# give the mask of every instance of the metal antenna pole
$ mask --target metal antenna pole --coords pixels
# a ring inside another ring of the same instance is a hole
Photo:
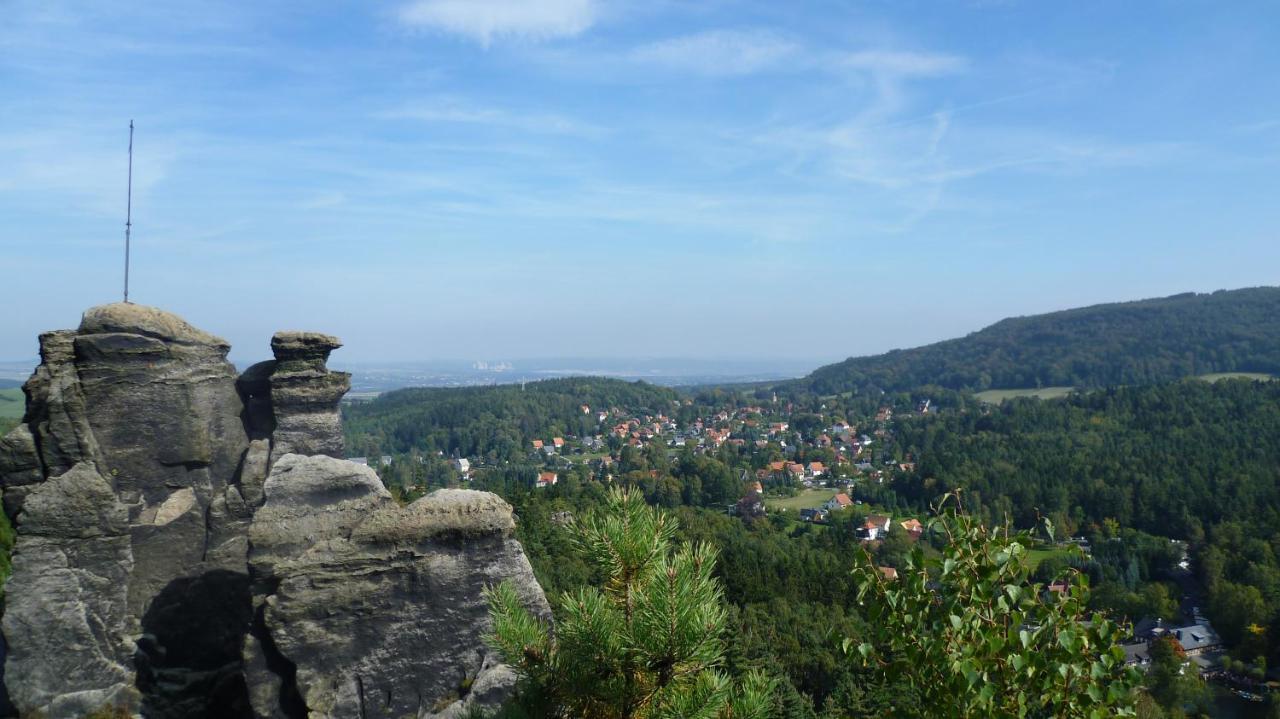
[[[123,298],[125,303],[129,303],[129,278],[131,219],[131,195],[132,173],[132,150],[134,126],[131,119],[129,129],[128,170],[127,203],[125,259],[124,274],[124,293]]]

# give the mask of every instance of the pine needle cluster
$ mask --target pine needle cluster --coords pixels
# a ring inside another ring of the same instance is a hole
[[[514,588],[504,583],[487,592],[494,629],[489,642],[523,677],[522,702],[540,708],[533,715],[593,719],[761,719],[770,714],[772,682],[759,672],[750,672],[737,681],[723,671],[725,648],[722,638],[727,619],[722,588],[714,575],[717,553],[710,545],[676,543],[677,522],[668,515],[646,504],[639,493],[617,488],[604,507],[574,525],[574,544],[603,577],[602,585],[562,594],[555,629],[526,611]]]

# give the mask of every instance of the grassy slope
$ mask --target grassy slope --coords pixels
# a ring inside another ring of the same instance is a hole
[[[1264,381],[1269,381],[1277,378],[1273,375],[1262,373],[1240,372],[1224,372],[1222,373],[1212,373],[1201,375],[1197,378],[1211,382],[1217,382],[1222,380],[1235,379],[1246,379]]]
[[[6,388],[0,390],[0,419],[8,418],[13,419],[17,419],[22,417],[25,409],[25,398],[20,388]]]
[[[1064,397],[1070,394],[1076,388],[1070,387],[1046,387],[1037,389],[993,389],[975,393],[975,397],[979,400],[991,404],[998,404],[1010,399],[1025,397],[1033,397],[1041,399],[1054,399]],[[1242,379],[1260,381],[1269,381],[1276,380],[1277,376],[1264,373],[1248,372],[1223,372],[1198,375],[1195,379],[1206,381],[1213,383],[1226,380]]]
[[[815,508],[821,507],[824,503],[837,494],[837,490],[819,489],[813,489],[803,491],[794,497],[780,498],[766,498],[766,506],[770,509],[784,509],[789,512],[794,512],[798,513],[800,509]]]
[[[1074,551],[1067,547],[1055,547],[1051,548],[1042,548],[1030,549],[1028,552],[1028,563],[1033,573],[1043,561],[1055,557],[1059,557],[1065,559],[1069,559],[1074,555]]]
[[[1035,397],[1041,399],[1054,399],[1064,397],[1073,392],[1074,387],[1046,387],[1037,389],[994,389],[976,393],[975,397],[981,401],[992,404],[998,404],[1010,399],[1021,397]]]

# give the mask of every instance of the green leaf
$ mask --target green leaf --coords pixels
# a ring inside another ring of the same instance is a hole
[[[1058,642],[1062,648],[1069,652],[1075,652],[1078,641],[1078,637],[1072,629],[1063,629],[1058,636]]]

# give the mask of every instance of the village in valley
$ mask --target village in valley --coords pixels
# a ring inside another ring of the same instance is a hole
[[[529,438],[518,462],[481,456],[379,456],[377,463],[384,476],[413,478],[393,490],[411,497],[426,491],[428,484],[465,485],[488,473],[533,467],[522,475],[530,491],[553,491],[567,482],[636,485],[658,504],[694,503],[686,481],[682,489],[667,481],[683,465],[714,457],[732,470],[722,510],[745,521],[768,521],[795,525],[795,531],[850,531],[874,557],[884,580],[897,580],[906,554],[916,543],[939,541],[928,537],[930,516],[903,507],[892,490],[894,483],[914,475],[919,459],[897,444],[895,428],[900,421],[912,421],[940,411],[967,411],[950,407],[942,409],[927,397],[904,397],[876,406],[860,418],[833,398],[832,406],[800,407],[773,397],[759,403],[673,401],[669,410],[632,412],[616,407],[578,406],[582,425],[596,431]],[[1261,676],[1227,657],[1221,639],[1198,605],[1202,594],[1190,569],[1184,544],[1169,540],[1181,558],[1164,579],[1182,593],[1171,616],[1128,616],[1132,631],[1124,643],[1125,663],[1145,669],[1161,642],[1189,669],[1228,687],[1245,700],[1257,700],[1265,689]],[[1090,541],[1083,536],[1054,538],[1029,535],[1032,564],[1060,568],[1092,558]],[[1046,595],[1068,593],[1070,579],[1056,579],[1043,570],[1036,574]],[[436,474],[421,472],[423,466],[436,466]],[[669,503],[662,497],[677,494]],[[368,463],[366,456],[353,461]]]

